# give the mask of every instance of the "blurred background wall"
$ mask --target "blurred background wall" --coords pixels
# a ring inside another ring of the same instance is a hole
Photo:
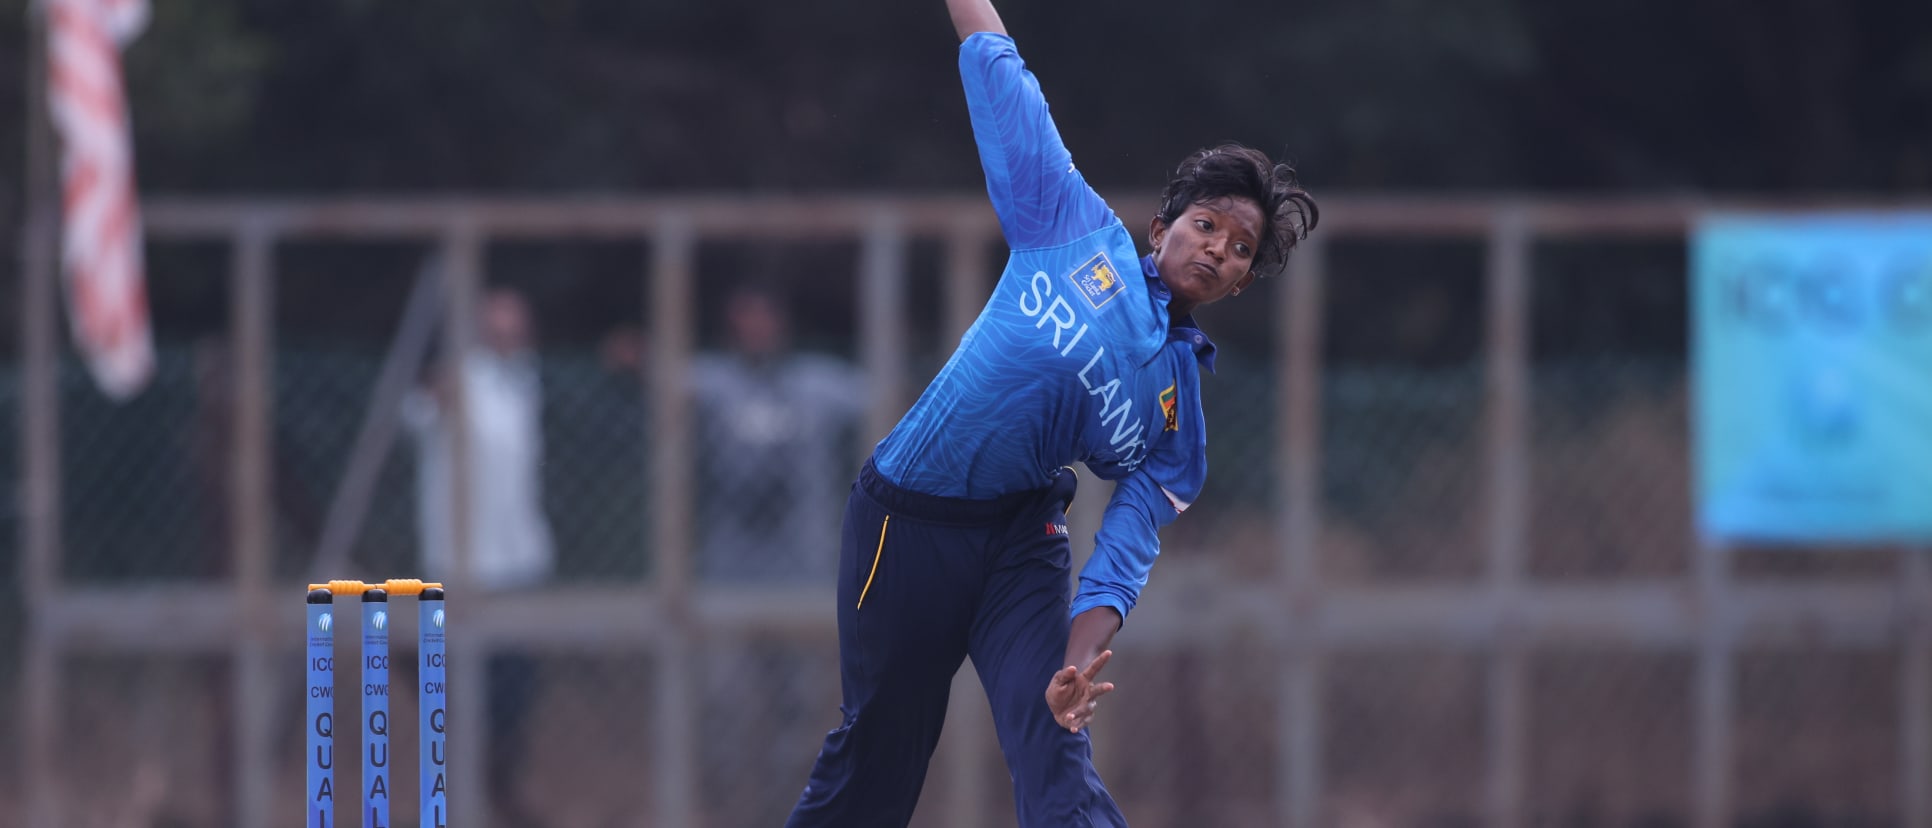
[[[830,573],[839,501],[859,461],[949,354],[1005,256],[983,195],[942,3],[252,2],[162,0],[125,55],[158,362],[150,387],[126,403],[98,392],[61,332],[57,289],[16,266],[27,254],[35,19],[19,2],[0,16],[0,160],[0,253],[0,433],[0,826],[285,825],[302,799],[296,593],[309,579],[435,575],[451,580],[452,801],[461,822],[510,826],[779,825],[838,710]],[[1932,581],[1922,548],[1713,546],[1699,542],[1694,516],[1689,232],[1709,209],[1925,209],[1932,174],[1932,7],[1911,3],[1125,2],[1002,7],[1083,173],[1138,228],[1171,166],[1195,146],[1235,138],[1292,159],[1323,206],[1323,226],[1284,276],[1202,315],[1223,351],[1203,389],[1212,426],[1210,482],[1200,504],[1165,533],[1162,560],[1108,670],[1121,688],[1094,730],[1099,767],[1136,825],[1932,825]],[[1011,825],[1010,794],[982,696],[965,672],[917,824]],[[506,564],[485,543],[525,532],[540,555]],[[1076,551],[1090,551],[1096,510],[1075,507]],[[415,802],[413,775],[398,772],[398,804]],[[1105,485],[1086,478],[1081,503],[1104,503]],[[414,767],[413,738],[397,738],[399,768]]]

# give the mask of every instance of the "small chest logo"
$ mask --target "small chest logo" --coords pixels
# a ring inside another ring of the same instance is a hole
[[[1071,273],[1070,278],[1092,307],[1099,309],[1124,290],[1125,284],[1121,275],[1103,253],[1098,253]]]
[[[1067,535],[1069,531],[1067,524],[1049,522],[1045,524],[1045,534],[1049,536],[1056,535]]]
[[[1164,417],[1164,431],[1173,432],[1178,432],[1177,409],[1177,383],[1162,391],[1159,396],[1159,401]]]

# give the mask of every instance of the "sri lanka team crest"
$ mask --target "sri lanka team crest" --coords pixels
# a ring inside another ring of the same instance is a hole
[[[1178,431],[1177,412],[1177,383],[1160,392],[1159,401],[1165,420],[1164,431]]]
[[[1074,271],[1070,277],[1081,293],[1096,310],[1100,308],[1125,289],[1125,284],[1122,277],[1103,253],[1098,253]]]

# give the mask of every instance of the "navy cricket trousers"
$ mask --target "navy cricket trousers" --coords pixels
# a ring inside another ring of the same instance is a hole
[[[786,824],[792,828],[889,826],[903,828],[911,818],[944,721],[952,677],[970,655],[989,699],[1001,747],[1012,778],[1021,827],[1124,826],[1126,822],[1093,767],[1088,733],[1072,734],[1056,724],[1043,696],[1052,674],[1062,666],[1070,625],[1070,553],[1064,518],[1077,484],[1071,468],[1059,471],[1050,487],[985,501],[943,498],[907,491],[885,481],[868,461],[854,484],[845,515],[837,592],[843,723],[827,734],[805,789]]]

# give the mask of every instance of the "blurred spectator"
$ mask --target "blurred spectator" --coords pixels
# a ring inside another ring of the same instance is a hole
[[[829,583],[836,568],[839,504],[857,460],[852,440],[867,403],[864,373],[839,358],[792,350],[789,315],[780,292],[766,284],[747,283],[734,288],[724,305],[725,349],[694,354],[686,377],[695,415],[697,508],[695,572],[704,579],[743,582]],[[614,371],[637,372],[645,369],[645,336],[627,327],[606,335],[601,347],[603,362]]]
[[[499,288],[488,291],[480,302],[476,347],[456,361],[463,373],[469,424],[468,516],[469,572],[472,584],[485,592],[534,588],[551,579],[554,563],[552,536],[542,505],[540,468],[542,463],[541,392],[531,316],[527,302],[515,291]],[[404,402],[403,418],[418,438],[418,517],[425,573],[431,578],[448,578],[453,568],[451,434],[445,415],[451,388],[447,363],[431,371],[430,387],[412,393]],[[500,651],[487,663],[488,703],[493,739],[487,760],[488,785],[500,823],[515,826],[529,824],[528,810],[517,801],[515,758],[526,755],[524,725],[538,693],[539,664],[527,654]]]
[[[469,457],[468,503],[470,575],[477,586],[489,590],[526,587],[549,579],[555,561],[549,525],[542,509],[540,466],[542,462],[541,395],[529,308],[519,293],[495,288],[486,293],[479,309],[478,346],[459,360],[467,393]],[[431,387],[411,394],[404,402],[403,418],[418,438],[418,525],[425,570],[433,578],[447,577],[453,569],[450,462],[452,436],[444,416],[450,388],[446,365],[432,372]]]
[[[733,290],[725,305],[726,351],[696,355],[689,372],[699,440],[698,473],[697,571],[702,578],[737,581],[829,583],[836,569],[842,481],[856,464],[849,439],[866,406],[864,376],[842,359],[791,350],[789,317],[779,292],[766,285],[748,284]]]

